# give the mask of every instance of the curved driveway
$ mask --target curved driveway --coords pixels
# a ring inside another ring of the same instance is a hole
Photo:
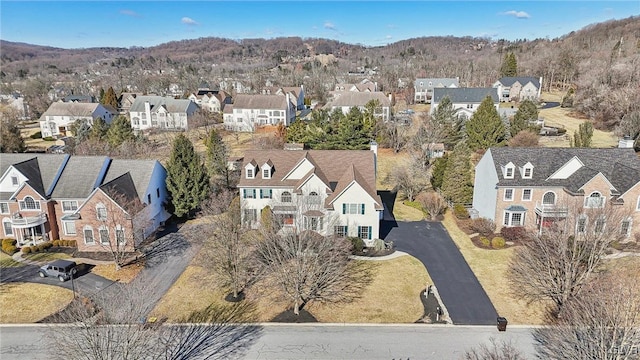
[[[491,325],[496,324],[497,313],[489,298],[457,247],[440,222],[434,222],[421,221],[417,222],[397,222],[397,227],[393,227],[385,239],[386,241],[393,240],[397,250],[404,251],[419,259],[426,267],[454,324],[477,325]]]

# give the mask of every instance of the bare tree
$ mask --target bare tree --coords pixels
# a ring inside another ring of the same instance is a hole
[[[534,335],[538,357],[548,359],[637,359],[640,352],[640,286],[635,275],[639,269],[633,273],[625,272],[620,270],[598,276],[595,281],[586,286],[583,292],[567,302],[560,313],[558,320],[548,326],[535,330]]]
[[[425,188],[425,184],[423,184],[421,180],[425,177],[416,176],[412,170],[414,170],[406,166],[396,166],[390,174],[390,179],[393,185],[399,190],[403,192],[409,201],[414,201],[417,195]]]
[[[601,265],[602,259],[613,242],[620,240],[623,236],[619,225],[630,216],[620,205],[588,204],[602,207],[586,207],[580,200],[563,205],[556,205],[555,210],[560,215],[550,220],[551,225],[540,230],[530,230],[523,245],[517,249],[510,265],[510,279],[520,295],[531,301],[551,300],[555,306],[551,311],[551,315],[559,314],[564,304],[572,298],[579,295],[596,269]]]
[[[445,209],[447,205],[443,197],[439,194],[435,192],[430,192],[426,193],[423,193],[416,198],[421,205],[429,214],[430,220],[436,220],[438,215],[442,214]]]
[[[489,345],[485,344],[481,344],[477,347],[471,349],[465,352],[464,359],[467,360],[524,360],[525,357],[511,342],[499,341],[492,337]]]

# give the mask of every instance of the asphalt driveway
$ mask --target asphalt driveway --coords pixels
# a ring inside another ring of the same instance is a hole
[[[457,247],[440,222],[434,222],[420,221],[418,222],[395,222],[383,225],[392,226],[385,240],[392,240],[397,249],[408,253],[420,260],[426,267],[454,324],[461,325],[491,325],[496,324],[497,313],[489,298]]]

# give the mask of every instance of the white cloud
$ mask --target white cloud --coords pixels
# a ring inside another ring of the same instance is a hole
[[[183,17],[181,20],[182,23],[188,25],[198,25],[200,24],[191,18],[187,17]]]
[[[333,31],[337,31],[337,27],[332,22],[328,21],[326,21],[323,25],[325,29],[331,30]]]
[[[385,38],[386,39],[388,40],[394,38],[390,35],[386,35]]]
[[[124,9],[119,11],[120,14],[133,17],[141,17],[141,15],[132,10]]]
[[[519,19],[527,19],[531,17],[527,12],[523,11],[510,10],[503,13],[501,14],[506,15],[513,16]]]

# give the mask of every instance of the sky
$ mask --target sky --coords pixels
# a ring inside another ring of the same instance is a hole
[[[207,37],[218,37],[234,39],[298,36],[305,38],[328,38],[348,43],[369,46],[379,46],[406,39],[424,36],[468,36],[510,40],[559,37],[594,23],[640,15],[640,0],[626,1],[377,1],[200,1],[22,1],[1,0],[0,5],[0,39],[9,41],[65,48],[152,46],[171,41]]]

